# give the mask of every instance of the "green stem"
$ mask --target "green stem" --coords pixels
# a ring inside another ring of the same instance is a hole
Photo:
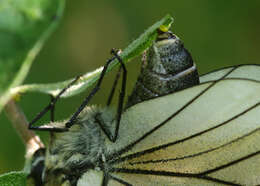
[[[12,125],[22,140],[26,147],[26,158],[30,158],[33,154],[34,152],[40,148],[44,148],[44,144],[42,143],[40,139],[33,131],[29,130],[28,129],[28,122],[23,112],[15,102],[12,98],[6,105],[4,109],[5,111],[5,113],[10,121],[11,121]]]

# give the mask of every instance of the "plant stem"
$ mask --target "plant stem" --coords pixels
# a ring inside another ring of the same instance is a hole
[[[28,129],[28,122],[23,112],[13,99],[11,99],[6,105],[4,109],[5,111],[5,113],[11,122],[13,127],[21,138],[26,147],[26,153],[25,157],[28,158],[30,158],[33,154],[34,152],[40,148],[44,148],[44,144],[42,143],[40,139],[33,131],[29,130]]]

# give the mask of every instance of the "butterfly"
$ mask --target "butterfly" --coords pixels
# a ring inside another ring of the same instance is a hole
[[[260,65],[242,65],[222,69],[205,75],[200,78],[201,84],[178,92],[139,103],[127,109],[122,115],[117,138],[115,142],[110,141],[95,120],[96,114],[100,113],[99,119],[103,118],[107,123],[106,127],[112,130],[116,126],[111,109],[103,109],[93,106],[88,107],[79,115],[76,123],[67,132],[54,134],[46,155],[45,166],[46,185],[64,184],[71,185],[125,185],[248,185],[256,185],[260,183],[259,176],[260,147],[258,143],[260,139],[259,129],[260,125],[258,117],[260,116],[260,100],[258,92],[260,91],[259,77]],[[66,122],[57,122],[50,125],[62,126]]]
[[[96,93],[104,76],[106,68],[112,60],[108,60],[96,86],[74,114],[67,120],[60,122],[52,122],[46,125],[37,127],[30,125],[30,129],[46,130],[51,132],[50,144],[46,151],[42,180],[44,185],[102,185],[106,186],[123,185],[249,185],[260,184],[258,167],[260,146],[256,143],[260,140],[258,130],[260,126],[257,118],[260,114],[258,93],[260,89],[259,82],[259,65],[243,65],[221,69],[200,77],[200,84],[177,92],[144,101],[128,108],[123,111],[123,101],[125,92],[126,70],[118,53],[114,52],[114,59],[120,60],[123,77],[118,109],[116,115],[112,109],[93,106],[86,106],[91,97]],[[79,78],[76,78],[68,87],[61,91],[60,95]],[[46,108],[36,118],[47,112]]]

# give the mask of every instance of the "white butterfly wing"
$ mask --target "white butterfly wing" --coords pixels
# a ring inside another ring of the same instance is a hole
[[[189,185],[208,186],[220,185],[206,180],[202,180],[191,178],[184,178],[161,176],[152,175],[138,174],[121,173],[117,173],[115,177],[109,180],[108,185],[111,186],[160,186],[173,186],[180,185],[178,186]],[[127,180],[124,184],[123,180]]]
[[[114,182],[119,183],[119,181],[134,185],[178,185],[189,184],[208,185],[231,184],[253,185],[260,184],[260,169],[259,165],[260,161],[260,134],[259,130],[260,126],[260,107],[258,106],[260,101],[260,86],[259,82],[250,80],[243,80],[227,79],[215,83],[213,82],[207,83],[172,94],[138,104],[129,109],[123,116],[118,138],[116,143],[108,146],[111,151],[117,151],[121,156],[116,160],[112,157],[110,161],[114,168]]]
[[[77,186],[100,186],[102,185],[103,177],[103,172],[95,170],[88,170],[86,173],[81,176],[77,183]]]
[[[225,75],[225,78],[236,78],[247,79],[256,80],[260,81],[260,65],[252,64],[248,64],[250,65],[242,65],[234,66],[216,70],[216,71],[211,72],[204,75],[200,76],[200,82],[202,83],[210,81],[214,81],[223,78]]]

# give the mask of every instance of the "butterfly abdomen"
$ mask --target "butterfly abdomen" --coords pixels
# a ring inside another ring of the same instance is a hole
[[[148,51],[144,55],[143,67],[142,68],[136,84],[134,90],[129,98],[128,107],[135,104],[143,101],[149,99],[159,96],[164,95],[193,86],[199,84],[199,78],[195,63],[194,63],[190,54],[184,47],[183,42],[175,35],[169,32],[164,33],[160,33],[156,41]]]

